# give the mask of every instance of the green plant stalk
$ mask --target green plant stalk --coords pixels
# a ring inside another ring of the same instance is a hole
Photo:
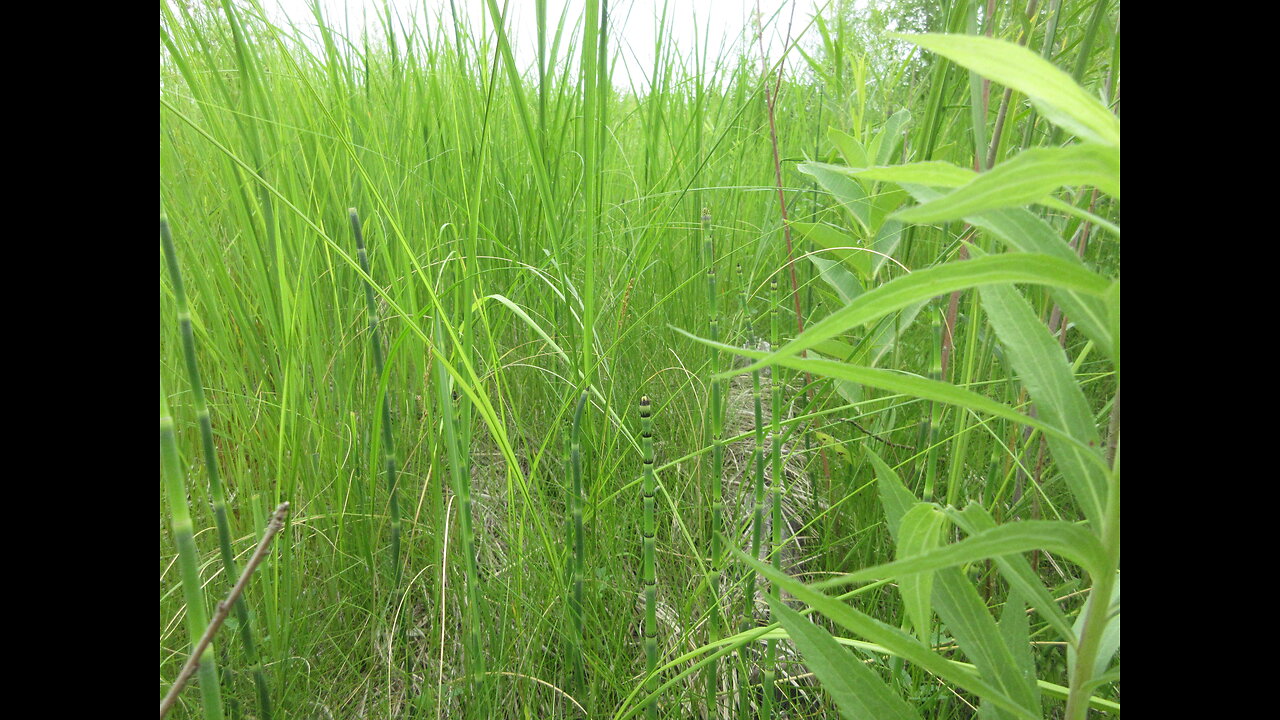
[[[709,413],[711,418],[713,457],[712,462],[712,478],[711,591],[712,611],[709,623],[709,641],[715,641],[723,632],[723,621],[720,610],[720,587],[724,561],[721,533],[723,528],[724,501],[723,496],[723,437],[722,380],[712,378]],[[716,281],[715,260],[710,211],[704,207],[702,217],[705,260],[707,267],[708,298],[710,307],[709,334],[713,341],[719,341],[719,307]],[[718,702],[718,661],[711,661],[707,670],[706,704],[708,717],[716,717]],[[718,353],[712,359],[714,370]]]
[[[765,460],[764,455],[765,439],[763,426],[760,370],[752,372],[753,389],[755,446],[754,451],[755,479],[751,552],[753,557],[759,558],[763,535],[763,521],[765,486],[764,473]],[[754,607],[756,580],[756,572],[748,571],[743,614],[739,632],[746,632],[754,623]],[[739,683],[740,695],[739,716],[744,719],[749,715],[748,689],[749,645],[744,645],[740,654],[742,678]]]
[[[161,381],[160,388],[160,443],[162,476],[168,497],[172,516],[171,525],[178,552],[178,560],[181,582],[186,603],[186,619],[193,652],[207,625],[207,613],[199,573],[200,558],[194,539],[193,527],[182,478],[183,474],[176,441],[175,428]],[[201,700],[206,720],[222,720],[223,711],[214,646],[211,642],[203,653],[198,671]]]
[[[771,560],[774,567],[781,570],[782,524],[782,495],[785,491],[781,452],[781,395],[780,366],[774,366],[771,370],[771,451],[772,485]],[[767,720],[772,717],[776,690],[777,640],[772,638],[767,641],[767,655],[764,673],[764,682],[762,708],[762,717]],[[775,278],[770,284],[772,307],[770,314],[770,348],[779,348],[779,315],[783,312],[778,283]],[[781,598],[779,588],[771,583],[770,593],[776,600]]]
[[[220,477],[210,415],[197,360],[193,330],[187,298],[175,247],[167,219],[162,216],[160,220],[160,231],[166,263],[174,291],[179,328],[188,380],[191,388],[200,429],[205,468],[207,473],[224,573],[227,578],[233,579],[239,576],[231,546],[231,535],[227,518],[225,492]],[[264,720],[271,720],[270,694],[264,673],[259,662],[252,622],[246,603],[242,598],[237,598],[233,608],[237,618],[240,638],[248,665],[252,670],[260,711]]]
[[[957,412],[955,418],[954,444],[950,457],[954,460],[949,464],[946,494],[947,505],[958,506],[966,458],[971,434],[968,430],[969,413]],[[963,371],[959,386],[969,386],[975,376],[975,363],[978,357],[977,343],[979,335],[977,318],[980,312],[980,299],[977,293],[970,293],[970,305],[966,327],[966,339]]]
[[[571,511],[573,526],[572,598],[570,604],[570,612],[574,640],[577,650],[573,655],[575,692],[580,698],[585,685],[583,659],[583,593],[584,555],[582,461],[581,434],[581,421],[588,394],[584,391],[579,397],[574,413],[571,437],[572,501]]]
[[[651,694],[657,689],[656,673],[658,657],[657,643],[655,543],[656,527],[654,514],[655,510],[656,482],[654,472],[654,458],[650,399],[646,396],[641,398],[640,405],[644,475],[643,489],[643,578],[645,605],[644,630],[647,675],[646,690]],[[657,719],[657,700],[653,699],[646,705],[646,717],[650,720]]]
[[[389,385],[382,398],[382,445],[388,490],[391,537],[390,558],[393,582],[391,588],[398,588],[400,584],[401,569],[400,565],[401,523],[397,484],[397,459],[394,447],[391,418],[392,395]],[[374,358],[376,378],[374,387],[380,387],[386,371],[380,332],[379,316],[371,282],[365,281],[364,286],[371,346]],[[356,208],[349,208],[348,213],[357,248],[358,262],[365,275],[371,277],[370,265],[362,231],[362,226]]]
[[[924,502],[933,502],[937,470],[938,438],[943,408],[940,402],[930,401],[930,412],[923,435],[928,445],[926,460],[926,472],[922,498]],[[933,322],[933,339],[930,345],[930,362],[929,379],[937,381],[942,379],[941,354],[942,331],[936,315]]]
[[[480,681],[486,671],[480,624],[482,608],[474,539],[471,492],[466,463],[459,450],[449,379],[441,356],[445,347],[439,321],[435,324],[437,394],[449,463],[452,489],[459,502],[459,533],[463,556],[468,596],[466,657],[474,701],[480,703]]]
[[[581,80],[583,87],[582,133],[583,181],[584,210],[582,228],[584,283],[583,306],[582,373],[589,379],[594,370],[595,273],[595,253],[599,198],[599,178],[598,156],[600,88],[597,65],[598,61],[601,0],[587,0],[586,4],[581,52]]]

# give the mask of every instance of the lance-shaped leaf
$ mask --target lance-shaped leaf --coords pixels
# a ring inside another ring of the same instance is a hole
[[[952,262],[913,272],[886,283],[862,295],[848,305],[814,324],[798,337],[761,361],[733,373],[752,371],[800,353],[842,333],[912,304],[957,290],[992,284],[1026,283],[1068,288],[1095,295],[1102,295],[1108,289],[1109,281],[1077,263],[1038,254],[1012,253]]]
[[[919,718],[915,710],[887,686],[877,673],[841,645],[824,629],[813,623],[770,595],[769,601],[773,616],[777,618],[800,652],[807,667],[812,671],[835,702],[842,716],[847,719],[878,718],[909,720]]]
[[[901,560],[925,553],[942,545],[943,532],[949,524],[945,515],[935,504],[920,502],[905,513],[901,520],[898,535],[896,556]],[[934,574],[929,571],[902,576],[899,581],[899,588],[908,615],[919,639],[924,642],[929,642],[932,619],[931,603]]]
[[[890,35],[933,51],[982,76],[1026,95],[1043,115],[1055,124],[1087,140],[1115,146],[1120,145],[1120,120],[1098,99],[1074,81],[1071,76],[1027,48],[1007,41],[973,35],[930,34],[894,34]]]
[[[1008,208],[965,217],[965,221],[990,233],[1016,251],[1050,255],[1083,267],[1083,263],[1075,251],[1045,221],[1024,208]],[[1119,334],[1108,327],[1105,299],[1068,288],[1050,288],[1051,295],[1084,334],[1115,360],[1114,346]],[[914,184],[904,185],[919,202],[926,202],[941,196],[937,191]]]
[[[928,379],[902,372],[870,368],[811,357],[802,358],[784,357],[772,363],[804,372],[845,380],[880,389],[950,404],[993,415],[1042,431],[1048,436],[1057,437],[1068,443],[1077,443],[1074,437],[1064,430],[1023,414],[1014,409],[972,391],[947,383]],[[672,327],[678,333],[713,348],[750,358],[763,359],[771,357],[768,353],[752,350],[705,339],[678,328]],[[1105,470],[1107,464],[1098,456],[1096,463]],[[1087,451],[1091,448],[1081,443],[1080,449]]]
[[[1026,388],[1041,418],[1055,426],[1067,430],[1077,442],[1068,444],[1056,437],[1047,438],[1050,450],[1068,486],[1087,519],[1097,528],[1100,524],[1106,497],[1107,475],[1102,458],[1099,436],[1090,407],[1072,371],[1071,366],[1061,346],[1016,289],[1008,285],[988,285],[979,289],[982,305],[1003,346],[1012,368]]]
[[[840,171],[842,167],[818,162],[808,162],[797,165],[798,170],[813,177],[822,187],[833,195],[842,206],[846,208],[866,232],[873,232],[870,223],[870,209],[866,192],[859,183]]]
[[[1023,705],[982,676],[969,673],[939,655],[926,645],[899,629],[875,619],[834,598],[829,597],[730,545],[729,549],[737,559],[746,564],[776,585],[812,607],[839,625],[880,645],[890,652],[917,665],[941,679],[971,692],[1004,708],[1016,717],[1039,720],[1039,708],[1032,709]]]
[[[864,247],[864,243],[827,224],[798,222],[789,222],[792,229],[819,247],[827,250],[857,272],[865,280],[870,280],[873,254]]]
[[[1023,521],[998,526],[916,556],[867,568],[814,584],[817,589],[829,589],[855,583],[901,577],[911,573],[933,571],[1000,556],[1042,549],[1068,558],[1090,572],[1105,566],[1106,556],[1096,536],[1084,528],[1064,521]]]
[[[1120,165],[1119,148],[1085,143],[1059,148],[1037,148],[1028,150],[984,173],[975,175],[968,183],[937,199],[897,213],[893,216],[903,222],[920,223],[947,221],[986,211],[1040,202],[1062,186],[1090,185],[1114,197],[1120,198]]]

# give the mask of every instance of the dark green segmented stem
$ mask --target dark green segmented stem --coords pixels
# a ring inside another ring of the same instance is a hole
[[[468,466],[459,449],[455,417],[448,373],[441,355],[444,351],[444,336],[439,320],[434,326],[437,388],[437,397],[440,409],[453,491],[459,502],[459,532],[463,555],[468,597],[467,622],[466,662],[469,668],[473,699],[479,705],[479,682],[485,672],[481,627],[482,611],[472,514],[472,501]]]
[[[589,393],[584,391],[579,398],[575,410],[571,433],[572,501],[571,511],[573,522],[573,584],[570,611],[575,643],[578,650],[573,655],[575,692],[581,698],[585,682],[582,654],[584,636],[583,627],[584,532],[583,527],[583,508],[584,504],[582,474],[581,420]]]
[[[160,434],[161,474],[168,498],[172,517],[171,525],[177,550],[181,583],[186,604],[186,619],[193,652],[204,632],[207,624],[207,612],[199,572],[200,558],[194,539],[193,527],[183,480],[182,466],[178,453],[174,425],[161,380],[160,389]],[[198,671],[201,700],[206,720],[222,720],[223,713],[215,650],[211,642],[203,652]]]
[[[754,411],[754,426],[755,444],[753,455],[755,470],[755,479],[751,549],[752,557],[759,559],[763,536],[763,518],[765,487],[764,470],[765,464],[764,455],[765,439],[763,423],[760,370],[752,371]],[[744,632],[751,628],[754,623],[756,571],[748,571],[744,596],[743,614],[739,630]],[[739,707],[739,717],[744,719],[749,716],[748,669],[750,665],[750,645],[743,645],[740,655],[743,675],[739,683],[740,700]]]
[[[922,497],[924,502],[933,502],[936,478],[938,434],[941,425],[942,403],[931,401],[930,412],[923,435],[927,445],[926,473]],[[933,336],[931,348],[929,379],[937,381],[942,377],[941,358],[942,329],[936,314],[932,323]]]
[[[160,228],[163,250],[175,297],[179,330],[182,341],[186,372],[196,410],[201,437],[204,462],[208,479],[222,563],[227,581],[233,583],[239,575],[231,545],[231,533],[227,516],[225,493],[220,476],[211,420],[197,359],[194,336],[187,298],[175,247],[167,219],[160,217]],[[246,661],[252,672],[261,715],[266,720],[271,718],[270,694],[264,673],[259,661],[251,617],[244,599],[238,597],[233,607],[238,623],[239,634]]]
[[[399,560],[401,524],[397,486],[397,459],[395,454],[391,420],[392,395],[389,384],[382,400],[382,434],[384,459],[389,497],[389,507],[391,531],[391,563],[394,588],[399,586],[401,569]],[[349,208],[349,217],[357,248],[358,260],[361,268],[367,277],[363,283],[368,310],[370,341],[375,361],[376,383],[380,385],[385,371],[385,363],[380,335],[379,317],[372,284],[368,278],[372,277],[360,220],[356,208]]]
[[[654,458],[650,399],[646,396],[641,398],[639,410],[641,419],[644,474],[643,487],[643,578],[645,605],[644,630],[647,674],[646,690],[652,694],[658,686],[656,673],[658,656],[657,645],[655,545],[655,507],[656,481],[654,471]],[[657,702],[656,697],[646,705],[646,717],[650,720],[655,720],[657,716]]]
[[[771,370],[771,428],[770,432],[772,477],[771,530],[771,560],[774,568],[781,569],[782,519],[782,494],[785,490],[781,453],[781,395],[780,366],[774,365]],[[767,656],[764,674],[762,717],[766,720],[772,717],[775,691],[777,654],[777,641],[771,638],[767,643]],[[773,310],[770,314],[770,349],[779,348],[779,314],[783,311],[778,291],[778,283],[776,279],[770,282],[770,294]],[[771,584],[770,593],[776,601],[781,598],[776,584]]]
[[[723,438],[722,381],[714,378],[711,382],[711,396],[708,412],[711,417],[711,426],[713,453],[712,466],[711,591],[712,611],[708,625],[710,640],[717,640],[721,633],[720,588],[724,557],[720,536],[722,529],[724,504],[723,495]],[[719,306],[716,285],[716,272],[710,210],[703,208],[702,220],[710,313],[709,322],[709,335],[713,342],[719,342]],[[707,674],[706,701],[708,717],[717,717],[718,671],[718,660],[708,663]],[[712,361],[712,373],[716,370],[715,363],[719,355],[714,355]]]

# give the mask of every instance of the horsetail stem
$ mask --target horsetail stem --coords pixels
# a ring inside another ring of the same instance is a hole
[[[186,606],[186,618],[193,652],[207,626],[207,613],[199,573],[200,557],[194,540],[193,527],[182,477],[181,462],[179,458],[173,421],[161,381],[160,388],[160,443],[162,475],[172,514],[171,525],[177,550],[181,582]],[[206,720],[221,720],[223,712],[214,647],[211,642],[203,652],[198,671],[201,699]]]
[[[708,411],[711,417],[712,444],[713,448],[712,470],[711,589],[712,611],[708,625],[710,640],[714,641],[721,634],[720,585],[724,559],[721,538],[724,505],[723,494],[723,441],[722,380],[713,379],[711,383],[711,397]],[[708,292],[710,310],[709,325],[709,336],[714,343],[719,341],[719,307],[716,286],[716,272],[710,210],[704,207],[702,214],[702,229],[707,268]],[[706,704],[708,717],[717,716],[718,672],[718,661],[711,661],[707,670]],[[712,372],[716,371],[717,353],[712,360]]]
[[[581,438],[581,421],[588,395],[585,390],[580,396],[576,405],[571,433],[571,461],[573,488],[572,494],[573,542],[574,547],[573,570],[573,587],[570,611],[574,640],[577,650],[572,654],[574,666],[574,681],[576,693],[580,698],[584,687],[584,670],[582,656],[584,634],[583,629],[583,593],[584,557],[582,461]]]
[[[759,558],[763,535],[764,483],[764,449],[765,441],[763,425],[760,371],[755,369],[752,373],[753,391],[755,445],[753,455],[755,470],[755,483],[751,552],[753,558]],[[756,571],[748,571],[746,590],[744,594],[744,607],[740,630],[745,633],[754,622]],[[743,645],[740,655],[743,677],[739,684],[740,690],[740,700],[739,717],[746,718],[748,714],[748,677],[745,670],[749,665],[749,645]]]
[[[459,502],[459,532],[463,555],[468,597],[467,622],[466,662],[470,669],[473,698],[478,702],[479,679],[483,677],[485,670],[480,631],[481,601],[472,519],[472,500],[467,466],[459,450],[449,378],[442,355],[445,347],[440,321],[434,326],[437,393],[449,462],[453,491]]]
[[[922,497],[924,502],[933,502],[936,476],[938,435],[941,423],[942,407],[938,401],[931,401],[929,414],[922,434],[927,445],[926,473]],[[930,380],[939,381],[942,377],[941,354],[942,332],[940,322],[935,314],[932,325],[933,337],[930,350],[931,354],[929,376]]]
[[[397,460],[394,448],[391,421],[391,411],[392,397],[389,383],[382,399],[382,433],[384,460],[388,486],[391,533],[391,564],[394,589],[400,584],[400,543],[401,523],[397,487]],[[356,208],[349,208],[348,213],[357,248],[358,261],[366,278],[363,284],[368,311],[370,341],[375,361],[376,383],[380,385],[385,371],[385,364],[380,336],[379,316],[372,286],[370,266],[362,231],[362,226]]]
[[[643,552],[644,556],[643,577],[645,604],[644,632],[648,680],[645,685],[648,692],[653,693],[657,687],[656,669],[658,656],[657,649],[655,547],[655,505],[656,483],[654,472],[654,454],[653,450],[651,408],[649,398],[645,396],[640,399],[639,411],[641,419],[644,474],[643,491]],[[656,697],[646,705],[647,720],[655,720],[657,716],[657,702]]]
[[[771,371],[771,450],[772,484],[771,560],[774,568],[781,569],[782,519],[781,493],[785,492],[781,458],[781,397],[780,366],[774,366]],[[762,717],[766,720],[772,717],[775,688],[777,655],[777,641],[771,638],[767,643],[767,656],[764,674]],[[772,300],[772,311],[770,315],[770,349],[779,347],[779,315],[782,311],[776,278],[770,282],[770,296]],[[776,600],[781,598],[777,584],[771,584],[770,593]]]
[[[219,471],[210,415],[197,360],[194,337],[187,298],[175,247],[167,219],[161,216],[160,227],[163,249],[175,296],[179,330],[182,341],[185,364],[199,423],[204,460],[211,495],[219,546],[225,577],[232,581],[239,576],[231,546],[231,535],[227,518],[225,494]],[[234,604],[241,642],[247,663],[252,670],[261,715],[266,720],[271,718],[270,692],[259,660],[251,618],[245,602],[238,597]]]

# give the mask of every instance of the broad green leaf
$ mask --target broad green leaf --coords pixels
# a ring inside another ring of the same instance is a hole
[[[1043,115],[1055,124],[1087,140],[1115,146],[1120,145],[1120,120],[1097,98],[1074,81],[1070,75],[1026,48],[1007,41],[973,35],[930,34],[890,34],[900,39],[917,44],[989,79],[1026,95]]]
[[[868,161],[866,151],[858,140],[852,136],[839,130],[832,126],[828,131],[828,138],[839,151],[849,165],[855,167],[865,167],[870,164]]]
[[[1000,617],[999,626],[1000,635],[1014,659],[1017,671],[1034,695],[1033,706],[1038,707],[1040,702],[1040,694],[1036,676],[1035,658],[1030,639],[1030,627],[1029,618],[1022,595],[1013,588],[1008,595]]]
[[[813,623],[770,595],[769,602],[773,617],[778,619],[799,651],[807,667],[815,674],[824,689],[830,694],[842,716],[848,720],[860,720],[866,718],[899,718],[906,720],[920,717],[909,704],[889,688],[874,670],[868,667],[856,656],[844,648],[824,629]]]
[[[997,416],[1039,430],[1050,436],[1058,437],[1069,443],[1078,442],[1065,431],[976,393],[950,384],[900,372],[863,367],[819,358],[785,357],[774,362],[778,365],[809,373],[845,380],[880,389],[946,403]],[[766,352],[752,350],[705,339],[679,328],[671,327],[678,333],[713,348],[750,358],[762,359],[770,357]],[[1105,464],[1099,456],[1096,461],[1100,467],[1105,469]],[[1087,446],[1081,445],[1081,449],[1088,450]],[[740,369],[733,372],[739,373],[745,371]]]
[[[839,340],[828,340],[816,345],[812,349],[816,352],[829,357],[844,360],[851,358],[858,351],[855,347]]]
[[[858,221],[864,231],[870,233],[874,229],[869,225],[870,209],[865,191],[860,184],[841,171],[841,167],[817,162],[806,162],[798,165],[797,170],[813,177],[826,190],[831,193],[842,206],[847,209],[854,219]]]
[[[1116,279],[1112,284],[1106,296],[1107,324],[1114,342],[1112,357],[1118,372],[1120,367],[1120,303],[1121,299],[1120,286],[1120,280]]]
[[[907,489],[896,472],[892,470],[882,458],[869,447],[864,446],[865,454],[875,469],[878,482],[878,488],[882,505],[886,519],[886,524],[895,543],[899,543],[901,522],[904,515],[920,500],[911,491]]]
[[[1043,255],[1013,253],[951,262],[925,269],[897,278],[863,294],[848,305],[811,326],[804,333],[763,360],[735,373],[755,370],[813,347],[818,342],[832,338],[851,329],[912,304],[954,291],[982,285],[1008,283],[1027,283],[1069,288],[1096,295],[1104,294],[1108,285],[1107,280],[1075,263]]]
[[[897,656],[893,652],[882,646],[875,644],[843,637],[832,637],[839,644],[866,652]],[[1049,697],[1065,701],[1069,695],[1069,688],[1037,678],[1036,684],[1040,691]],[[1090,706],[1098,710],[1119,715],[1120,705],[1112,701],[1092,695],[1089,699]],[[762,635],[754,635],[751,640],[768,639],[785,639],[790,637],[781,629],[767,632]],[[1119,682],[1119,664],[1100,677],[1103,682]],[[952,664],[976,675],[979,671],[973,664],[951,659]],[[1102,683],[1095,680],[1095,686]]]
[[[1004,555],[1028,552],[1039,549],[1064,556],[1090,572],[1105,566],[1106,557],[1096,536],[1083,527],[1063,521],[1022,521],[1002,525],[977,533],[957,542],[944,545],[920,555],[863,569],[815,584],[815,588],[826,589],[854,583],[900,577],[906,574],[936,570]]]
[[[992,558],[1012,587],[1020,592],[1060,635],[1072,647],[1076,642],[1076,635],[1056,602],[1024,557],[1016,553]],[[952,519],[969,535],[997,527],[995,520],[980,503],[972,502],[962,511],[951,511]]]
[[[963,669],[939,655],[926,645],[899,629],[884,623],[814,589],[728,544],[728,548],[734,556],[776,585],[796,597],[841,626],[882,646],[888,651],[919,666],[937,677],[1008,709],[1017,717],[1039,720],[1039,713],[1029,711],[984,678]]]
[[[982,675],[1025,708],[1038,712],[1040,708],[1038,694],[1034,689],[1034,673],[1024,678],[1013,653],[1002,638],[995,620],[973,584],[958,567],[937,570],[934,584],[933,605],[940,618],[965,655],[979,670]],[[985,708],[984,715],[1006,717],[1005,708]]]
[[[847,169],[848,174],[854,177],[888,182],[917,184],[932,187],[957,188],[972,182],[978,174],[972,170],[941,161],[924,161],[900,165],[869,167],[864,169],[852,168]]]
[[[876,241],[872,244],[878,250],[888,255],[892,255],[893,249],[885,251],[879,247],[884,237],[893,237],[893,245],[897,246],[897,237],[902,231],[902,224],[897,220],[885,220],[909,197],[907,192],[899,188],[876,183],[876,193],[869,198],[872,206],[872,227],[876,229]],[[877,265],[884,262],[883,256],[876,255],[874,259]],[[891,224],[896,226],[891,229],[886,226]]]
[[[872,367],[877,366],[882,359],[891,351],[900,338],[912,325],[920,313],[928,304],[927,299],[908,306],[896,314],[882,318],[868,336],[870,351],[866,364]]]
[[[899,110],[888,119],[874,141],[874,155],[876,159],[875,165],[884,165],[890,162],[903,140],[902,132],[910,122],[911,118],[910,112],[904,108]]]
[[[869,281],[872,276],[872,262],[873,254],[865,249],[865,244],[829,225],[818,223],[790,222],[790,226],[802,237],[812,242],[819,247],[829,250],[831,254],[840,259],[858,272],[863,279]]]
[[[965,221],[990,232],[1014,250],[1050,255],[1084,267],[1078,255],[1045,221],[1024,208],[1008,208],[965,217]],[[1117,334],[1113,334],[1108,325],[1104,299],[1067,288],[1051,288],[1050,293],[1066,314],[1089,339],[1110,355]],[[906,185],[907,188],[918,201],[925,202],[940,196],[936,191],[916,185]]]
[[[1118,148],[1085,143],[1059,148],[1036,148],[1028,150],[986,172],[977,175],[967,184],[936,200],[895,213],[895,217],[905,222],[920,223],[947,221],[991,210],[1039,202],[1062,186],[1091,185],[1116,198],[1120,197],[1120,161]]]
[[[946,517],[935,504],[921,502],[912,507],[902,518],[899,529],[896,556],[901,560],[927,553],[942,544],[944,531],[949,524]],[[924,642],[929,642],[932,623],[931,603],[933,590],[933,573],[927,571],[903,576],[899,580],[899,588],[909,617],[919,639]]]
[[[1100,526],[1105,501],[1107,477],[1098,432],[1089,406],[1061,346],[1018,291],[1010,285],[987,285],[979,289],[982,305],[1004,349],[1012,368],[1026,388],[1041,418],[1054,426],[1067,430],[1077,442],[1069,444],[1056,437],[1047,438],[1052,455],[1085,516],[1095,528]]]
[[[808,258],[819,271],[820,276],[828,285],[834,289],[845,305],[863,293],[862,285],[852,274],[843,268],[839,262],[812,255]]]

